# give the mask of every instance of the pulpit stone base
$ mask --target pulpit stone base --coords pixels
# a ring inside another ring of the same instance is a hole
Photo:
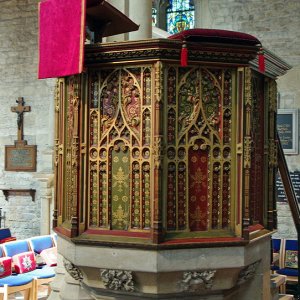
[[[89,246],[78,244],[74,244],[68,240],[58,238],[58,249],[63,258],[59,263],[57,269],[57,276],[52,285],[52,292],[48,300],[87,300],[92,299],[103,300],[166,299],[228,300],[232,299],[247,300],[270,300],[270,275],[269,271],[270,251],[270,236],[265,236],[245,246],[207,248],[155,250],[116,248],[101,246]]]
[[[77,279],[73,278],[67,271],[64,265],[63,258],[59,253],[58,256],[58,262],[57,266],[55,270],[56,276],[54,280],[51,284],[51,292],[47,300],[74,300],[78,299],[83,300],[91,300],[93,299],[88,293],[81,285],[81,282]]]

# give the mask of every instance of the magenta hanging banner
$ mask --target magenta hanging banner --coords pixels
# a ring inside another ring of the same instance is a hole
[[[84,51],[85,29],[86,0],[45,0],[39,3],[39,61],[38,78],[40,79],[66,76],[81,73],[83,69]]]

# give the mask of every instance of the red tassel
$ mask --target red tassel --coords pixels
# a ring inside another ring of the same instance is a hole
[[[187,50],[186,45],[183,45],[181,51],[181,65],[182,67],[186,67],[188,63],[188,48]]]
[[[263,51],[262,53],[261,51],[258,55],[258,59],[259,71],[263,73],[265,72],[265,59]]]

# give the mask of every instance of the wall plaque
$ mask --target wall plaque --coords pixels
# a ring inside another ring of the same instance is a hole
[[[278,109],[277,120],[277,128],[282,147],[285,154],[298,154],[298,110],[296,109]]]
[[[32,171],[32,172],[36,171],[36,145],[22,145],[24,144],[18,145],[16,142],[16,145],[9,146],[5,146],[5,170],[8,171]]]
[[[276,178],[276,198],[278,202],[287,202],[287,200],[283,184],[280,176],[278,172]],[[290,176],[293,186],[296,197],[299,203],[300,203],[300,171],[292,171],[294,172],[290,172]]]

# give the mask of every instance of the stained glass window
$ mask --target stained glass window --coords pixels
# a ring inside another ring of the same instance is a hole
[[[157,9],[153,7],[152,8],[152,26],[156,26],[157,24]]]
[[[194,12],[194,8],[193,1],[189,0],[170,0],[169,3],[170,3],[167,9],[167,31],[172,34],[180,32],[184,30],[194,28],[194,18],[195,20]]]

